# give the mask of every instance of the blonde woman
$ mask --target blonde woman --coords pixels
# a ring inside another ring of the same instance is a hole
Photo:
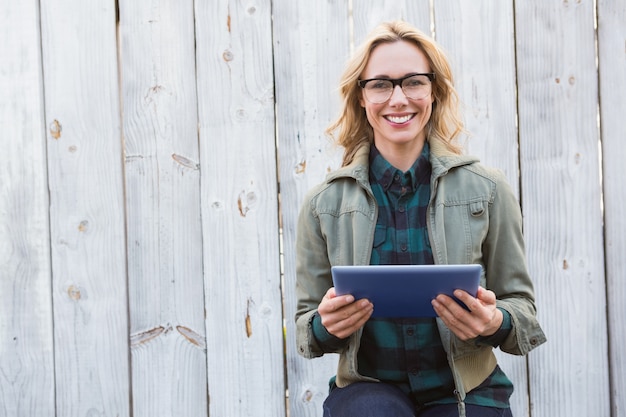
[[[342,166],[307,194],[299,216],[297,235],[297,342],[300,353],[309,359],[333,352],[340,355],[337,373],[330,380],[330,393],[324,404],[324,417],[442,416],[511,416],[509,401],[514,386],[497,364],[493,349],[498,347],[505,352],[522,356],[546,340],[536,318],[533,286],[527,270],[519,204],[502,174],[479,164],[477,159],[463,155],[456,141],[463,129],[451,72],[446,55],[431,38],[401,20],[379,25],[349,61],[340,85],[344,105],[339,117],[328,131],[345,150]],[[370,317],[375,306],[367,299],[355,300],[352,295],[336,296],[329,269],[335,265],[420,264],[469,264],[482,264],[483,274],[476,298],[461,290],[454,294],[470,308],[462,309],[453,299],[442,294],[431,302],[438,318],[383,319]]]

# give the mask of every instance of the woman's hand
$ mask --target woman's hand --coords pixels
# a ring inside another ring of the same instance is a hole
[[[470,311],[466,310],[450,297],[442,294],[438,295],[432,302],[433,307],[435,311],[445,324],[456,336],[465,341],[480,336],[490,336],[497,332],[501,325],[503,320],[502,312],[496,308],[496,298],[495,293],[479,286],[476,299],[465,291],[460,290],[456,290],[454,295],[468,307]]]
[[[373,305],[368,299],[362,299],[355,301],[352,295],[337,296],[333,286],[327,292],[318,307],[318,312],[321,318],[322,325],[326,328],[328,332],[338,338],[343,339],[349,336],[365,324],[370,317],[373,311]]]

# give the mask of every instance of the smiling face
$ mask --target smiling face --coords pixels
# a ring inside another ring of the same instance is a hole
[[[419,157],[426,138],[426,132],[425,128],[431,116],[433,99],[432,93],[424,98],[417,100],[407,98],[400,87],[396,86],[389,100],[379,104],[369,103],[361,91],[360,105],[365,108],[367,118],[374,131],[374,143],[384,157],[391,163],[402,168],[393,162],[399,158],[411,160],[409,166]],[[430,73],[431,69],[425,54],[414,44],[406,41],[398,41],[391,43],[383,43],[375,47],[365,68],[360,79],[381,78],[401,78],[414,73]],[[406,161],[399,164],[406,165]]]

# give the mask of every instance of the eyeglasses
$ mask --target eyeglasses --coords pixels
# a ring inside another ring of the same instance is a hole
[[[374,104],[380,104],[388,101],[391,97],[396,86],[400,86],[403,92],[407,98],[416,100],[423,99],[432,93],[432,82],[435,78],[435,73],[414,73],[398,79],[382,78],[376,78],[361,80],[357,81],[360,88],[362,88],[365,94],[365,98],[370,102]]]

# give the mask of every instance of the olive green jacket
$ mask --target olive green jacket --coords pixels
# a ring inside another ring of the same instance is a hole
[[[519,204],[502,174],[479,164],[476,158],[446,153],[431,142],[431,197],[427,212],[427,226],[435,264],[480,264],[484,267],[480,285],[496,293],[498,306],[510,313],[513,328],[500,347],[502,351],[517,355],[524,355],[547,340],[537,321],[533,286],[527,270]],[[309,191],[299,214],[296,243],[297,303],[296,322],[298,351],[305,358],[319,357],[325,353],[317,343],[312,330],[312,318],[325,293],[332,286],[331,265],[369,265],[378,213],[378,208],[369,183],[369,144],[359,149],[352,163],[328,175],[325,181]],[[492,347],[458,339],[438,317],[437,324],[454,378],[460,405],[468,392],[486,379],[496,367],[496,359]],[[358,331],[351,335],[345,347],[335,353],[340,354],[336,382],[339,388],[357,381],[376,381],[358,373],[357,356],[362,331]]]

